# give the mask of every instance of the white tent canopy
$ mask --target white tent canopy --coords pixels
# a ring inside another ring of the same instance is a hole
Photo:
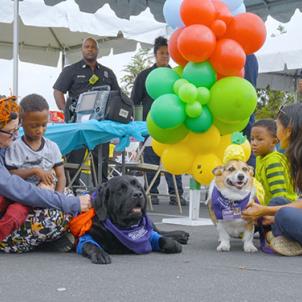
[[[141,42],[143,46],[150,46],[153,42],[155,37],[161,34],[166,35],[166,25],[153,20],[150,22],[150,13],[146,12],[142,15],[133,17],[129,20],[119,19],[107,5],[93,15],[79,11],[78,7],[74,1],[63,2],[53,7],[46,6],[43,1],[37,0],[26,0],[20,2],[19,16],[21,20],[19,37],[20,51],[19,58],[23,61],[53,66],[57,66],[60,52],[64,50],[68,63],[73,62],[79,58],[79,48],[83,39],[88,36],[93,36],[99,41],[101,48],[100,55],[108,55],[112,50],[114,54],[135,50],[137,46],[137,41]],[[0,0],[0,58],[12,59],[13,31],[14,7],[13,9],[14,1]]]
[[[79,48],[84,38],[93,35],[100,42],[101,50],[100,55],[105,55],[111,52],[118,53],[135,50],[137,46],[137,42],[141,42],[142,46],[150,46],[158,35],[167,35],[167,28],[165,24],[154,20],[149,10],[138,16],[131,17],[130,20],[118,18],[108,5],[104,6],[94,14],[91,14],[79,11],[78,7],[73,0],[64,1],[53,7],[45,5],[43,1],[39,0],[0,0],[0,57],[8,59],[13,57],[14,69],[14,81],[13,90],[14,94],[18,94],[18,58],[25,61],[47,65],[57,66],[61,51],[66,57],[67,63],[72,63],[80,58]],[[19,16],[22,22],[19,32],[19,22],[12,22],[20,19],[14,16]]]
[[[290,23],[284,25],[286,32],[273,37],[269,34],[264,46],[256,53],[259,63],[259,70],[260,74],[258,82],[258,87],[263,88],[269,85],[276,90],[296,91],[297,81],[301,76],[300,68],[302,70],[302,32],[296,29],[302,27],[302,14],[298,9],[293,16]]]
[[[134,15],[138,15],[148,7],[156,20],[164,23],[163,10],[163,6],[166,0],[75,0],[81,10],[90,13],[95,13],[100,8],[109,3],[111,9],[113,10],[118,17],[128,19]],[[244,0],[247,10],[247,11],[255,13],[265,20],[269,14],[270,15],[281,22],[288,22],[297,7],[298,8],[302,9],[302,0]],[[48,5],[54,5],[69,0],[43,0]]]

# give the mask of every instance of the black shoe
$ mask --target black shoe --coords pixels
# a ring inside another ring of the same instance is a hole
[[[177,205],[176,197],[170,197],[170,199],[169,204],[172,205]],[[182,206],[186,206],[187,205],[187,201],[182,197],[180,197],[180,202]]]
[[[159,205],[159,200],[157,196],[151,196],[151,199],[152,205]]]
[[[48,242],[44,244],[43,243],[43,248],[45,248],[48,250],[58,252],[67,252],[71,251],[74,247],[75,243],[75,237],[69,232],[67,232],[63,234],[63,236],[58,239],[54,241]]]

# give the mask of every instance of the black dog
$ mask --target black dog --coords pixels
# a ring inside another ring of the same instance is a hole
[[[150,252],[152,250],[156,250],[163,253],[179,253],[183,250],[179,243],[186,244],[190,235],[184,231],[164,232],[158,231],[150,221],[146,214],[146,205],[147,201],[144,189],[136,178],[131,176],[119,176],[111,179],[106,183],[99,187],[93,199],[93,206],[96,213],[90,230],[85,236],[84,241],[80,241],[77,249],[79,253],[79,244],[83,256],[90,258],[93,263],[102,264],[108,264],[112,262],[109,254],[119,254],[142,253]],[[147,242],[149,250],[145,250],[145,246],[140,245],[136,247],[137,241],[132,242],[128,244],[128,237],[134,238],[138,237],[139,242]],[[130,228],[132,233],[125,235],[116,234],[116,230],[124,230],[127,232]],[[150,238],[149,234],[152,234],[151,246],[148,239],[144,241],[139,236],[145,235]],[[133,226],[139,226],[137,230]],[[124,237],[127,237],[125,244]],[[156,235],[155,231],[161,235]],[[144,221],[144,227],[141,226]],[[141,247],[143,251],[139,250]],[[135,231],[132,231],[133,227]]]

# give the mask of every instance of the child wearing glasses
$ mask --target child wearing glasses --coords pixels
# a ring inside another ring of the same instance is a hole
[[[5,162],[7,167],[11,173],[17,175],[33,184],[38,185],[42,188],[63,192],[65,188],[66,182],[63,165],[62,156],[57,144],[44,137],[47,126],[49,114],[49,107],[47,101],[41,96],[34,93],[23,98],[20,103],[20,117],[22,126],[24,131],[24,135],[13,142],[5,154]]]

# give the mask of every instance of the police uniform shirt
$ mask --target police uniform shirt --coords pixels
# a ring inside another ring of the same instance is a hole
[[[118,90],[120,89],[115,75],[112,70],[98,63],[94,71],[86,64],[84,60],[82,60],[74,64],[65,67],[59,76],[53,87],[55,89],[64,93],[68,92],[70,98],[77,98],[80,94],[89,90],[93,87],[105,85],[109,85],[112,90]],[[89,83],[89,79],[94,75],[95,75],[99,78],[93,85]]]

